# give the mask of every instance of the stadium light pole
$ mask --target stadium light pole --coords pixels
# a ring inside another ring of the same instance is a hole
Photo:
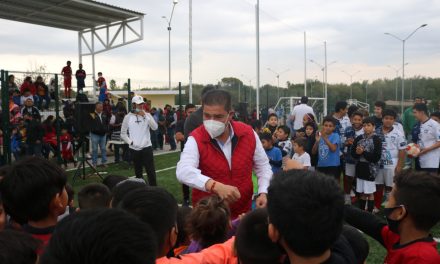
[[[405,38],[403,39],[393,34],[386,32],[385,35],[388,35],[402,42],[402,87],[401,106],[401,114],[403,114],[404,108],[404,94],[405,74],[405,45],[406,41],[416,33],[419,29],[427,26],[427,24],[423,24],[417,28],[410,34]]]
[[[396,72],[396,79],[395,96],[395,101],[399,100],[398,99],[398,74],[399,72],[402,68],[403,67],[397,68],[390,65],[387,65],[387,67],[388,67]],[[405,66],[409,64],[410,63],[405,63]]]
[[[173,0],[173,5],[170,17],[169,20],[166,16],[162,16],[163,19],[165,19],[168,25],[167,30],[168,30],[169,40],[168,50],[169,60],[169,90],[171,90],[171,28],[171,24],[175,8],[175,7],[178,2],[178,0]]]
[[[361,72],[360,70],[352,74],[349,73],[343,70],[341,71],[346,74],[350,77],[350,99],[353,99],[353,94],[352,81],[354,76]]]
[[[322,80],[323,88],[323,96],[325,92],[324,91],[325,87],[324,89],[325,77],[325,66],[324,66],[312,59],[310,59],[310,63],[311,62],[318,66],[323,73],[323,82]],[[334,61],[330,62],[327,66],[327,67],[331,66],[331,65],[336,63],[338,61]]]
[[[290,69],[286,69],[286,70],[280,73],[276,72],[270,68],[268,68],[266,69],[272,72],[276,75],[277,81],[277,89],[278,99],[280,96],[280,90],[279,92],[280,88],[279,79],[281,74],[283,74],[289,71],[290,71]]]

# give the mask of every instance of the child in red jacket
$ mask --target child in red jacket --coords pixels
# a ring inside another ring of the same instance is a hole
[[[73,151],[72,136],[68,133],[67,129],[63,128],[61,131],[60,141],[61,143],[61,155],[64,163],[64,167],[67,168],[68,161],[69,162],[74,162],[74,166],[76,166],[76,161],[74,160]]]

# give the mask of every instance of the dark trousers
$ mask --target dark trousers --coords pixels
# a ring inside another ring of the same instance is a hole
[[[158,130],[157,131],[157,138],[158,146],[162,151],[164,143],[164,139],[162,131]]]
[[[121,160],[120,150],[122,150],[122,160],[125,161],[127,160],[126,155],[126,151],[128,147],[128,145],[126,144],[113,144],[114,148],[114,154],[115,162],[120,162]]]
[[[154,150],[155,150],[159,147],[158,136],[157,131],[155,130],[151,130],[150,128],[150,136],[153,149]]]
[[[176,148],[176,143],[174,137],[175,131],[174,133],[174,128],[172,127],[168,127],[167,130],[167,134],[169,142],[171,149],[171,150],[175,150]]]
[[[327,175],[330,176],[334,177],[334,178],[338,183],[339,186],[340,180],[341,171],[340,166],[331,166],[329,167],[317,167],[317,170],[322,173]]]
[[[157,186],[156,179],[156,175],[152,148],[151,146],[140,150],[135,150],[131,149],[132,155],[132,159],[134,166],[136,178],[143,178],[143,168],[145,167],[148,179],[148,182],[150,186]]]
[[[45,96],[38,95],[38,109],[42,110],[43,101],[44,99],[45,103],[44,108],[47,109],[48,109],[51,101],[51,99],[49,95],[43,95]]]

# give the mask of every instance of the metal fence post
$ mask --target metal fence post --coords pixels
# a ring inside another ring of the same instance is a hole
[[[3,156],[5,164],[11,164],[11,140],[10,136],[11,132],[9,112],[9,102],[8,79],[8,71],[1,70],[1,80],[2,84],[1,88],[2,110],[2,117],[3,123],[2,121],[3,143]]]
[[[131,98],[132,100],[131,95],[131,82],[130,78],[128,78],[127,85],[128,95],[127,100],[128,108],[128,112],[131,112],[132,109]]]
[[[56,123],[56,133],[57,149],[55,152],[57,156],[57,161],[60,165],[62,163],[60,139],[60,129],[61,131],[60,124],[60,117],[59,110],[60,112],[59,99],[59,93],[58,78],[58,74],[55,74],[55,103]]]

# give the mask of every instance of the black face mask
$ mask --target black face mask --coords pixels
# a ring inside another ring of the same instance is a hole
[[[389,217],[395,209],[402,207],[404,206],[402,205],[400,206],[399,206],[388,208],[384,208],[384,214],[386,218],[388,225],[389,229],[394,233],[398,234],[398,228],[401,222],[406,216],[406,213],[405,215],[402,219],[398,220],[394,220],[389,218]]]

